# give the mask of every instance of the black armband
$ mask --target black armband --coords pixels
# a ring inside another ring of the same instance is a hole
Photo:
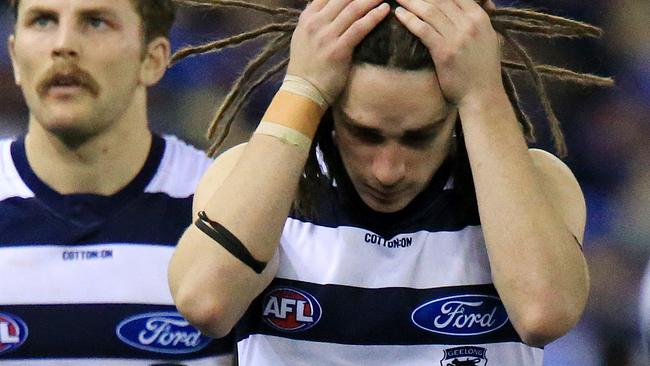
[[[222,225],[209,219],[205,211],[200,211],[198,214],[198,219],[194,222],[195,226],[219,244],[235,257],[259,274],[265,269],[267,263],[255,259],[248,250],[238,238]]]

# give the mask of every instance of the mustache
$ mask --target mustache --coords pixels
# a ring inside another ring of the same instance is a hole
[[[97,81],[86,71],[77,65],[73,63],[62,61],[64,62],[55,62],[52,67],[50,67],[37,86],[37,93],[42,96],[45,95],[50,88],[57,85],[67,84],[78,85],[89,91],[94,96],[98,96],[100,89],[100,87]]]

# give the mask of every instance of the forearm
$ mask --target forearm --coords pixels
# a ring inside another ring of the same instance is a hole
[[[256,259],[266,262],[271,259],[277,247],[280,235],[296,193],[298,180],[303,171],[308,151],[285,143],[276,138],[263,135],[254,135],[236,166],[228,177],[206,204],[204,208],[209,217],[226,227],[241,240]]]
[[[234,234],[258,261],[267,262],[272,259],[277,249],[281,233],[295,195],[298,183],[309,151],[308,147],[292,145],[272,136],[255,134],[226,178],[221,182],[202,182],[203,187],[207,185],[209,193],[204,203],[199,203],[196,209],[205,211],[210,219],[217,222]],[[273,277],[275,270],[273,264],[259,275],[192,224],[188,229],[180,242],[170,266],[170,285],[177,305],[185,317],[210,335],[223,335],[236,323],[250,303],[268,284]],[[309,123],[317,124],[319,116],[311,116]]]
[[[545,343],[560,335],[573,326],[581,314],[585,304],[588,290],[588,282],[586,264],[574,235],[579,236],[583,233],[572,233],[554,207],[540,184],[541,178],[533,163],[519,125],[505,93],[496,92],[487,97],[466,101],[459,109],[469,158],[475,184],[480,216],[495,285],[516,329],[531,343]]]
[[[313,137],[323,112],[345,87],[354,48],[390,11],[388,4],[380,5],[381,0],[348,0],[343,2],[311,2],[302,13],[292,37],[290,55],[287,71],[294,83],[292,87],[285,82],[282,87],[294,96],[284,98],[281,108],[273,108],[276,102],[282,103],[280,99],[274,99],[264,119],[302,132],[307,140]],[[272,258],[277,249],[281,232],[297,190],[297,185],[307,159],[309,147],[293,146],[291,141],[281,141],[273,137],[255,135],[226,179],[218,182],[207,182],[210,195],[196,207],[206,211],[209,218],[219,223],[237,236],[256,260],[266,261]],[[237,321],[252,301],[274,277],[273,265],[259,276],[195,227],[190,227],[182,239],[170,265],[169,280],[175,302],[185,317],[210,335],[223,335]],[[309,103],[294,99],[302,97],[309,99]]]

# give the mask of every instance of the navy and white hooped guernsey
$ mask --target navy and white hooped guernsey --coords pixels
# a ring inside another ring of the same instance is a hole
[[[211,162],[204,154],[173,137],[154,136],[150,153],[141,171],[125,188],[110,197],[87,194],[60,195],[41,181],[30,168],[25,153],[24,140],[0,140],[0,365],[54,366],[99,365],[141,366],[148,365],[231,365],[233,340],[214,340],[204,336],[179,315],[173,303],[167,284],[167,267],[175,246],[185,228],[190,224],[193,193],[200,178]]]
[[[253,303],[238,325],[236,333],[240,366],[315,365],[486,366],[542,366],[543,350],[525,345],[514,329],[491,281],[490,266],[477,213],[459,209],[458,198],[453,190],[448,167],[437,172],[430,186],[402,211],[392,214],[379,214],[366,207],[356,194],[347,194],[350,199],[340,200],[341,192],[324,193],[319,202],[320,218],[312,221],[292,214],[286,222],[279,249],[279,271],[271,284]]]

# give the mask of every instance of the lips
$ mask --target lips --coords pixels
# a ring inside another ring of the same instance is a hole
[[[93,89],[91,87],[84,79],[77,74],[56,74],[51,77],[46,79],[39,87],[39,93],[42,97],[48,95],[52,97],[67,97],[79,93],[83,91],[87,91],[94,95]]]
[[[400,195],[405,191],[403,190],[383,191],[375,189],[371,187],[366,187],[366,193],[373,197],[375,199],[382,202],[388,202],[394,199]]]
[[[408,194],[409,190],[405,189],[386,191],[377,190],[366,185],[359,193],[362,200],[365,204],[375,211],[387,213],[394,212],[401,209],[405,206],[410,195]]]
[[[48,84],[48,88],[55,87],[83,87],[83,83],[81,79],[74,75],[56,75]]]
[[[80,92],[88,89],[84,82],[79,78],[72,75],[57,75],[51,79],[44,85],[43,94],[45,95],[49,95],[53,97],[66,97]]]

